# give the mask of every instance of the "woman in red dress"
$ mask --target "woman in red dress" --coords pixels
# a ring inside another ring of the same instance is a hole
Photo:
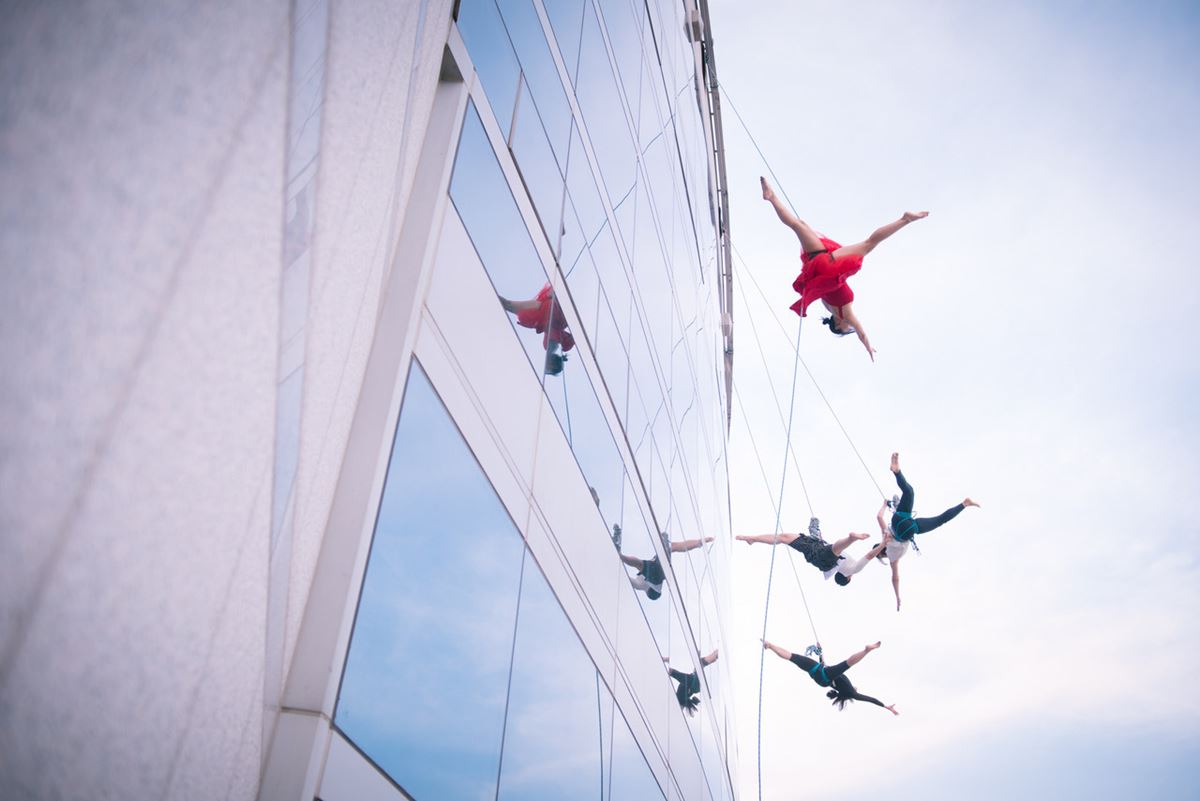
[[[566,358],[564,354],[576,345],[572,335],[567,329],[568,322],[557,302],[551,285],[547,283],[533,299],[516,301],[500,297],[501,302],[506,311],[516,315],[517,324],[523,327],[534,329],[537,333],[544,333],[543,343],[546,350],[545,373],[549,375],[561,374]]]
[[[863,258],[881,242],[908,224],[927,216],[928,212],[905,212],[901,218],[876,230],[864,241],[848,246],[843,246],[832,240],[821,236],[784,206],[765,179],[760,177],[763,198],[771,203],[781,221],[796,233],[802,244],[802,270],[792,286],[802,297],[790,307],[803,317],[811,303],[819,298],[832,315],[822,320],[839,337],[855,332],[873,361],[875,352],[853,308],[854,295],[846,280],[861,269]]]

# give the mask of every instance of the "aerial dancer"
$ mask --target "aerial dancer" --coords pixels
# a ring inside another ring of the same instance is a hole
[[[803,317],[811,303],[819,298],[832,315],[821,320],[835,335],[842,336],[855,332],[873,361],[875,352],[853,308],[854,294],[846,280],[861,270],[864,257],[880,243],[908,224],[928,216],[928,212],[905,212],[901,218],[876,230],[864,241],[846,246],[821,236],[806,223],[795,216],[777,197],[765,178],[760,177],[763,198],[771,203],[780,220],[797,234],[802,246],[802,270],[792,286],[802,297],[790,307]]]
[[[656,600],[662,595],[662,586],[665,580],[665,573],[657,554],[648,560],[625,554],[620,552],[621,534],[621,527],[614,523],[612,536],[620,558],[627,565],[637,569],[637,575],[629,579],[634,589],[645,593],[650,600]],[[713,536],[702,539],[694,539],[668,542],[670,553],[686,552],[701,547],[705,544],[713,541]]]
[[[814,517],[808,533],[782,533],[771,535],[738,535],[736,539],[750,544],[757,543],[775,544],[780,543],[788,545],[803,555],[806,561],[821,570],[826,579],[833,578],[840,587],[850,583],[851,578],[882,551],[884,546],[881,542],[860,558],[854,559],[841,555],[853,542],[868,539],[868,533],[851,533],[830,545],[820,538],[818,522]]]
[[[859,693],[844,673],[862,660],[868,653],[880,647],[880,642],[867,645],[860,651],[834,666],[825,666],[818,642],[817,647],[818,661],[799,654],[794,654],[763,639],[763,647],[772,651],[780,657],[791,662],[804,671],[821,687],[832,687],[826,695],[841,711],[847,701],[865,701],[887,709],[895,715],[900,715],[894,705],[886,705],[876,698]]]
[[[694,715],[700,701],[699,693],[701,689],[700,679],[698,672],[684,673],[670,667],[668,662],[668,672],[671,678],[679,682],[676,692],[676,696],[681,708],[690,715]],[[717,660],[719,650],[715,649],[708,655],[700,658],[701,669],[705,668]],[[663,656],[663,661],[667,664],[668,658]]]
[[[572,334],[567,330],[569,325],[554,294],[551,284],[547,283],[533,299],[515,301],[499,296],[500,302],[506,311],[516,315],[517,324],[544,334],[543,343],[546,353],[544,372],[548,375],[557,375],[561,373],[566,359],[565,353],[573,348],[575,344]]]
[[[884,538],[882,544],[892,571],[892,581],[898,612],[901,606],[898,561],[907,551],[909,543],[913,541],[917,534],[927,533],[950,521],[968,507],[980,507],[978,503],[967,497],[961,503],[946,510],[935,517],[917,519],[912,513],[916,493],[900,471],[898,453],[892,453],[890,469],[894,473],[901,495],[885,505],[876,516]],[[885,511],[890,506],[894,508],[889,527],[884,521]]]

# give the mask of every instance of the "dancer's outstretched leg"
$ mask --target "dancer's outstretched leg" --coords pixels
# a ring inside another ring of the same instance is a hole
[[[856,541],[868,539],[869,535],[865,533],[855,533],[851,532],[848,536],[838,540],[830,546],[835,555],[839,555],[851,544]]]
[[[911,513],[915,499],[915,493],[912,487],[904,477],[900,469],[898,459],[898,453],[892,453],[890,468],[895,475],[897,484],[901,491],[901,498],[898,506],[896,510],[900,512]]]
[[[867,239],[861,242],[839,248],[832,254],[835,259],[851,255],[866,256],[879,244],[902,228],[910,223],[928,216],[927,210],[920,212],[905,212],[900,219],[876,229]]]
[[[800,240],[804,253],[812,253],[821,251],[825,249],[820,237],[812,228],[793,214],[775,194],[773,190],[764,177],[760,177],[763,198],[771,203],[779,219],[796,233]]]
[[[876,643],[867,645],[860,651],[852,655],[846,660],[848,667],[852,667],[862,660],[867,654],[881,646],[881,641],[877,641]]]

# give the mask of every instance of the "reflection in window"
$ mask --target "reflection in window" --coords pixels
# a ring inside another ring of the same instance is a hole
[[[417,799],[479,798],[493,793],[498,767],[523,544],[505,510],[419,367],[411,368],[393,447],[334,721],[338,729]]]
[[[561,310],[556,308],[545,271],[473,104],[466,113],[450,187],[451,199],[493,284],[499,300],[511,314],[514,326],[522,326],[518,334],[531,363],[538,372],[561,372],[563,355],[574,345]]]

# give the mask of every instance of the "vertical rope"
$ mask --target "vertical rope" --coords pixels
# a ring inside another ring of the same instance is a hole
[[[762,714],[763,680],[765,665],[765,648],[760,654],[760,671],[757,725],[757,763],[758,799],[762,801]],[[802,319],[797,328],[797,338],[796,345],[797,359],[794,364],[786,438],[789,445],[794,415],[795,391],[799,369],[798,355],[802,323]],[[788,463],[788,454],[785,447],[779,497],[777,508],[775,531],[777,536],[780,532],[783,497],[785,488]],[[762,633],[762,638],[765,639],[769,613],[770,599],[776,550],[773,545],[769,570]]]

